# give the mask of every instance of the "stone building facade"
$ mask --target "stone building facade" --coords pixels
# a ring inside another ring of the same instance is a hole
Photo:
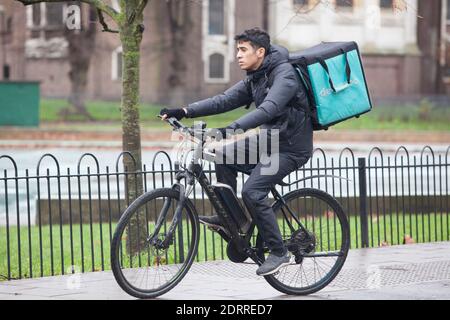
[[[233,35],[249,27],[258,26],[267,28],[275,42],[286,46],[292,51],[303,49],[323,41],[356,40],[360,45],[372,95],[378,97],[450,93],[450,54],[449,37],[450,27],[449,0],[409,0],[407,8],[401,8],[405,1],[365,0],[327,0],[317,4],[317,0],[279,0],[275,1],[259,0],[214,0],[190,1],[188,6],[190,22],[179,57],[185,60],[186,70],[180,71],[181,83],[176,89],[171,81],[173,56],[166,0],[150,1],[144,13],[146,29],[142,44],[141,75],[141,96],[143,101],[166,104],[186,103],[216,94],[224,90],[244,76],[243,72],[236,66]],[[67,44],[62,31],[66,28],[67,4],[42,4],[26,7],[13,0],[2,0],[0,7],[0,62],[2,66],[0,79],[23,80],[37,80],[41,82],[42,96],[64,98],[68,96],[70,88],[68,77]],[[121,49],[118,34],[102,33],[99,25],[89,73],[88,99],[115,100],[120,99],[121,85]],[[111,0],[111,5],[117,7],[117,0]],[[81,15],[87,11],[82,7]]]
[[[444,75],[450,66],[450,61],[442,56],[442,50],[449,50],[448,35],[442,34],[449,25],[449,16],[447,8],[450,4],[450,0],[333,0],[329,1],[309,0],[280,0],[271,2],[270,15],[270,31],[277,41],[287,46],[292,50],[298,50],[312,46],[322,41],[357,41],[364,58],[364,64],[373,97],[407,96],[425,94],[449,93],[448,78]]]

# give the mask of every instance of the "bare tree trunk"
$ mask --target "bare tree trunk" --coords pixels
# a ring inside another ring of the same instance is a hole
[[[136,27],[124,28],[121,32],[121,36],[123,47],[123,88],[121,108],[122,114],[123,150],[131,153],[135,161],[125,155],[123,163],[128,169],[141,170],[142,165],[141,154],[139,104],[139,78],[140,72],[139,68],[140,56],[140,45],[142,37],[141,31]]]
[[[170,35],[172,57],[171,64],[171,72],[168,81],[171,88],[171,94],[169,98],[169,104],[175,106],[180,106],[185,104],[186,80],[187,71],[186,50],[187,38],[192,27],[191,13],[190,9],[192,4],[188,1],[172,0],[167,0],[166,5],[169,19]]]
[[[142,161],[140,131],[139,103],[140,93],[139,89],[140,75],[140,49],[144,28],[142,24],[142,15],[135,18],[135,23],[131,24],[123,24],[119,26],[123,52],[123,87],[121,108],[122,114],[123,150],[128,152],[133,156],[124,155],[123,162],[127,175],[126,195],[131,202],[143,193],[143,184],[142,175],[135,172],[142,172]],[[127,249],[130,254],[139,253],[139,249],[144,247],[147,236],[146,224],[145,213],[141,212],[130,221],[127,240]],[[123,19],[126,19],[130,12],[135,11],[139,1],[135,1],[131,0],[126,2],[125,10]]]
[[[84,18],[85,22],[81,30],[66,30],[65,37],[68,42],[68,57],[70,65],[70,70],[68,75],[71,83],[71,91],[68,100],[70,106],[64,109],[59,113],[62,117],[67,118],[73,115],[77,115],[87,120],[93,120],[92,116],[89,113],[85,104],[88,78],[88,74],[93,53],[92,49],[95,45],[97,31],[96,28],[96,24],[89,22],[91,21],[95,21],[97,13],[95,8],[91,6],[89,7],[88,18]],[[81,6],[81,2],[77,4]]]

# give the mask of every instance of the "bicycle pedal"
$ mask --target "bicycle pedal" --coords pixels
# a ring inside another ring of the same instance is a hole
[[[216,232],[220,232],[221,231],[226,232],[226,231],[223,227],[210,225],[205,224],[209,230]]]

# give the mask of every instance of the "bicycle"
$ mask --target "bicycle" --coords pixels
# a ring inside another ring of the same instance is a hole
[[[255,223],[250,213],[243,208],[231,187],[223,184],[212,185],[206,176],[198,159],[203,160],[205,154],[214,156],[205,146],[208,134],[205,123],[191,127],[187,127],[174,118],[165,120],[187,139],[194,140],[198,143],[192,147],[193,157],[189,164],[181,167],[176,174],[176,183],[170,188],[152,190],[137,198],[124,212],[117,225],[111,245],[111,266],[116,281],[125,292],[137,298],[154,298],[166,293],[175,287],[184,277],[190,268],[198,251],[200,227],[196,208],[188,196],[192,191],[196,182],[200,183],[214,208],[225,224],[225,228],[216,230],[227,243],[227,256],[233,263],[245,263],[249,259],[259,266],[264,262],[261,249],[267,254],[268,248],[257,248],[254,244]],[[271,286],[283,293],[291,295],[309,295],[322,289],[332,281],[340,271],[347,257],[350,241],[348,221],[339,202],[330,195],[320,190],[307,188],[294,190],[283,196],[274,187],[270,190],[274,198],[273,208],[276,215],[285,244],[292,256],[291,264],[283,268],[277,273],[263,277]],[[309,177],[289,184],[281,182],[281,186],[293,185],[313,177]],[[181,182],[184,178],[186,187]]]

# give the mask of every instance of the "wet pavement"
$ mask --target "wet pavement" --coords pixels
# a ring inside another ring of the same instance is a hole
[[[416,244],[366,249],[351,250],[343,269],[332,283],[320,292],[304,297],[285,295],[275,290],[262,278],[255,275],[256,265],[248,264],[234,264],[228,261],[219,261],[194,264],[185,278],[173,290],[159,298],[163,300],[341,300],[450,300],[450,242],[437,242],[439,243]],[[0,282],[0,300],[32,299],[36,300],[118,300],[135,299],[121,290],[110,271],[102,272],[79,274],[42,278]]]

